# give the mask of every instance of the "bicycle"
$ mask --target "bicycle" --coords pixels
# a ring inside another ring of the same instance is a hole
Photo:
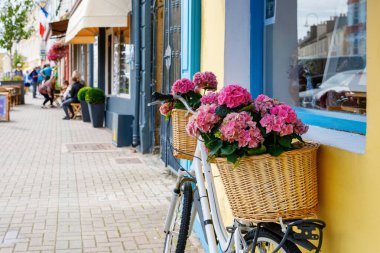
[[[207,156],[203,142],[199,137],[197,144],[192,164],[189,171],[182,168],[179,169],[177,180],[174,188],[168,213],[165,224],[164,231],[166,235],[164,247],[164,253],[171,252],[181,253],[186,251],[188,237],[191,232],[197,213],[207,241],[208,247],[210,253],[217,253],[219,247],[222,252],[237,252],[241,253],[250,252],[263,252],[301,253],[299,246],[309,251],[320,252],[323,239],[323,229],[326,224],[322,220],[316,219],[306,219],[290,220],[284,221],[280,218],[278,222],[260,222],[256,224],[244,222],[234,219],[232,226],[225,227],[222,220],[215,189],[214,178],[210,163],[207,162]],[[165,101],[177,99],[181,101],[190,113],[195,114],[195,113],[182,97],[177,95],[167,95],[156,92],[152,94],[154,102],[149,104],[152,105]]]

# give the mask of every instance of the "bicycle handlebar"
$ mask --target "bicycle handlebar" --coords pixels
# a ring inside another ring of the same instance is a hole
[[[182,102],[186,108],[190,113],[195,114],[196,112],[192,109],[184,98],[178,95],[164,94],[157,92],[153,92],[152,95],[152,101],[157,101],[174,100],[178,100]],[[149,104],[154,104],[154,102]]]
[[[173,95],[169,94],[164,94],[157,92],[153,92],[152,95],[152,100],[154,101],[158,100],[159,101],[171,100],[173,99]]]

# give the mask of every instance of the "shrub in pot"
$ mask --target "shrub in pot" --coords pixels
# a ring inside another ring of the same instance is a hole
[[[96,88],[91,88],[87,90],[85,97],[86,102],[88,103],[91,121],[92,121],[93,127],[103,127],[104,120],[105,102],[105,95],[103,90]]]
[[[91,120],[89,110],[89,108],[85,99],[85,98],[87,91],[91,89],[91,87],[82,87],[84,88],[80,89],[77,95],[81,105],[82,116],[82,120],[85,122],[90,122]]]

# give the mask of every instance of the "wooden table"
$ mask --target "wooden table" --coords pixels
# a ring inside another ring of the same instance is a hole
[[[346,92],[345,95],[346,97],[356,99],[357,105],[359,106],[364,103],[365,105],[366,101],[366,92],[357,92],[349,91],[351,92]],[[357,107],[349,106],[344,106],[342,105],[341,107],[343,111],[351,112],[355,113],[364,114],[366,113],[366,108]]]

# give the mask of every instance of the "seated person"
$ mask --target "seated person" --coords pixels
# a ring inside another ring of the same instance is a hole
[[[78,71],[74,71],[73,74],[72,81],[75,82],[71,85],[71,89],[69,91],[69,96],[67,99],[66,98],[62,104],[63,109],[66,115],[63,119],[66,120],[72,119],[74,115],[73,109],[72,108],[71,103],[79,103],[78,97],[77,96],[78,92],[83,86],[80,81],[80,75]],[[69,110],[70,110],[71,116],[70,118],[68,111]]]

